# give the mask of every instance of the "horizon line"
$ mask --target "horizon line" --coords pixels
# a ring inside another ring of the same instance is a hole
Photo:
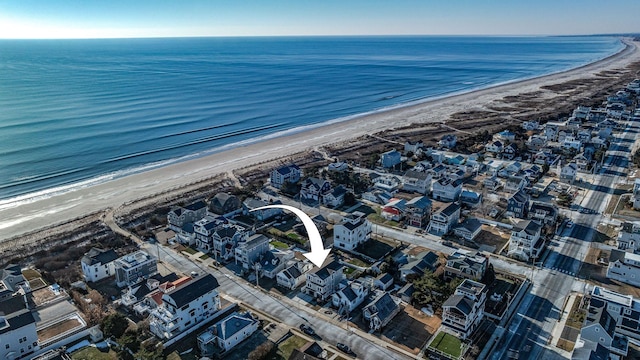
[[[293,38],[334,37],[432,37],[574,37],[611,36],[615,37],[636,36],[640,35],[640,32],[636,33],[603,33],[581,34],[323,34],[310,34],[270,35],[206,35],[150,36],[132,36],[128,37],[118,36],[108,37],[110,36],[98,37],[53,37],[49,38],[45,37],[21,38],[0,37],[0,40],[123,40],[146,39],[163,39],[216,38]]]

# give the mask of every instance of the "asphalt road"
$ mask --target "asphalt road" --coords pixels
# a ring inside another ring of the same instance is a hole
[[[583,260],[587,253],[599,222],[603,220],[601,213],[605,209],[617,183],[625,178],[629,161],[628,156],[637,131],[637,124],[627,123],[624,131],[616,135],[604,159],[604,166],[600,174],[594,176],[591,186],[579,203],[572,206],[573,227],[564,230],[559,239],[555,240],[543,260],[540,269],[532,271],[533,284],[530,293],[526,295],[505,334],[492,355],[491,359],[548,359],[567,358],[570,354],[548,344],[551,339],[551,332],[560,316],[565,299],[571,291],[583,291],[585,284],[575,277],[579,272]]]

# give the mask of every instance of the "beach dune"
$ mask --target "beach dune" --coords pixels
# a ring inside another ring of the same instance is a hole
[[[485,104],[505,97],[538,90],[543,86],[594,76],[601,71],[621,69],[632,62],[640,60],[637,42],[625,41],[627,45],[624,50],[608,58],[576,69],[537,78],[506,84],[472,92],[429,101],[422,103],[357,117],[350,120],[330,124],[294,134],[270,139],[220,152],[207,156],[120,178],[42,199],[35,198],[13,204],[4,204],[0,210],[0,240],[5,240],[12,237],[109,208],[115,208],[132,200],[160,193],[237,169],[318,147],[340,142],[392,128],[447,120],[451,114],[480,108]]]

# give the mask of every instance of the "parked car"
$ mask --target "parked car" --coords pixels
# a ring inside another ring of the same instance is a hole
[[[301,324],[300,326],[300,330],[306,334],[310,336],[311,336],[315,337],[316,335],[315,331],[309,326],[305,325],[306,324]]]
[[[350,347],[345,344],[341,343],[337,343],[337,345],[336,345],[339,350],[351,356],[356,357],[356,355],[350,348]]]
[[[569,228],[571,228],[573,226],[573,222],[570,220],[566,223],[566,227]]]

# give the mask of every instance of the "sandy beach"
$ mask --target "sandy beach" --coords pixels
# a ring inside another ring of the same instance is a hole
[[[443,122],[452,114],[463,111],[483,109],[483,105],[506,97],[539,90],[541,87],[584,78],[596,77],[597,72],[619,70],[633,62],[640,61],[638,43],[628,41],[625,49],[615,55],[591,64],[564,72],[489,88],[359,117],[350,120],[327,125],[291,135],[271,139],[188,161],[113,180],[108,182],[40,200],[0,210],[0,241],[45,227],[109,208],[115,208],[133,200],[164,192],[170,189],[177,191],[186,185],[255,164],[343,141],[389,129],[416,124]]]

